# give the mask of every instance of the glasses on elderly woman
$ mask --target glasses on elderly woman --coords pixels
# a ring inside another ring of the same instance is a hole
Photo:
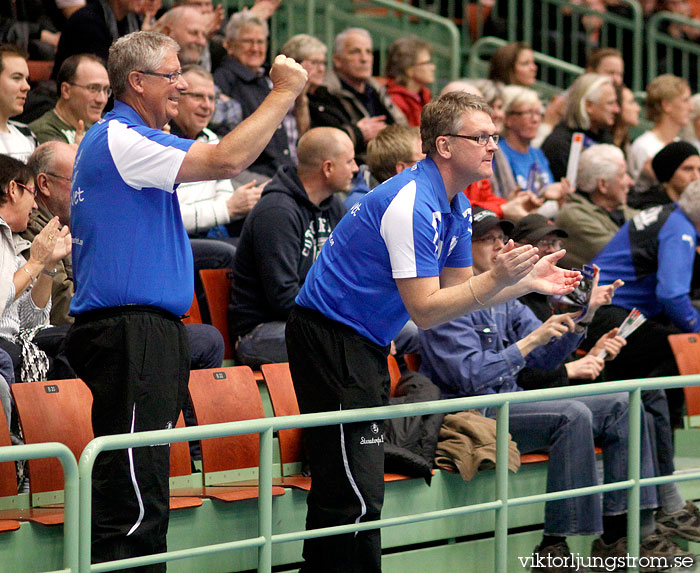
[[[14,179],[15,184],[20,187],[29,192],[33,195],[35,195],[35,189],[31,188],[26,185],[15,180]]]

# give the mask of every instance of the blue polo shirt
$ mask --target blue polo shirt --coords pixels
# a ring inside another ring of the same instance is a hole
[[[362,335],[379,345],[388,345],[410,318],[400,296],[395,279],[439,276],[445,266],[459,268],[472,266],[471,241],[471,206],[461,192],[449,204],[442,178],[434,162],[428,158],[377,187],[354,205],[335,228],[310,271],[296,301],[301,306],[316,310],[328,318],[350,326]]]
[[[175,180],[186,153],[193,142],[147,126],[134,109],[120,101],[115,101],[114,109],[88,131],[79,148],[74,167],[71,195],[71,223],[75,293],[71,303],[71,314],[78,315],[87,311],[125,305],[147,305],[160,308],[179,316],[184,314],[192,304],[194,267],[190,243],[181,219],[179,204],[175,191]]]
[[[612,304],[629,309],[636,308],[649,318],[664,312],[684,332],[700,332],[700,315],[690,302],[690,290],[698,233],[694,225],[675,203],[646,209],[624,224],[609,243],[592,261],[601,268],[600,284],[610,284],[619,277],[626,283],[616,291]]]

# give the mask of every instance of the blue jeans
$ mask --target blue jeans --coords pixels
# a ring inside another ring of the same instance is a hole
[[[598,485],[594,447],[597,442],[603,449],[604,483],[626,480],[627,475],[628,417],[628,394],[619,393],[570,399],[510,405],[510,431],[521,453],[546,450],[549,455],[547,482],[547,492]],[[594,535],[603,532],[600,493],[549,502],[545,505],[545,534],[562,536],[577,535]],[[626,490],[618,490],[603,494],[602,512],[607,516],[626,513]],[[653,463],[646,425],[642,415],[642,477],[653,477]],[[646,487],[641,489],[641,509],[657,507],[655,487]]]

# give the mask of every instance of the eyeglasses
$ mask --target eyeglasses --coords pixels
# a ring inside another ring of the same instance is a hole
[[[196,101],[202,103],[200,102],[205,102],[214,103],[216,100],[216,96],[214,95],[197,92],[182,92],[181,95],[184,96],[188,96],[192,98]]]
[[[35,189],[33,189],[24,184],[14,180],[15,184],[20,187],[29,192],[33,195],[35,195]]]
[[[477,136],[471,136],[459,134],[444,134],[444,136],[456,137],[470,140],[475,141],[478,145],[482,146],[486,146],[491,138],[494,144],[498,144],[500,138],[500,134],[489,134],[483,133]]]
[[[314,67],[325,67],[326,63],[326,61],[322,59],[314,60],[316,59],[307,59],[302,61],[305,62]]]
[[[428,65],[434,65],[432,61],[430,60],[426,60],[428,61],[418,62],[412,65],[412,67],[416,67]]]
[[[534,244],[538,247],[543,249],[551,247],[557,250],[561,250],[563,247],[563,241],[560,239],[543,239]]]
[[[164,73],[155,72],[140,70],[135,70],[146,75],[161,77],[167,79],[170,84],[176,83],[182,76],[182,70],[180,70],[166,74]]]
[[[71,86],[80,87],[85,89],[94,95],[98,95],[101,93],[110,98],[112,91],[111,87],[107,86],[103,86],[96,84],[82,85],[70,82],[68,82]]]
[[[53,173],[49,172],[45,172],[45,175],[51,176],[57,178],[62,179],[66,181],[70,182],[73,180],[69,177],[67,177]]]
[[[497,235],[487,235],[480,237],[473,238],[472,241],[473,243],[478,242],[484,242],[492,245],[497,242],[505,244],[508,238],[503,234],[499,234]]]
[[[267,46],[267,40],[265,39],[240,38],[237,41],[242,44],[249,47],[256,46]]]
[[[524,116],[528,116],[534,118],[540,117],[544,117],[544,113],[540,110],[525,110],[521,111],[509,111],[507,115]]]

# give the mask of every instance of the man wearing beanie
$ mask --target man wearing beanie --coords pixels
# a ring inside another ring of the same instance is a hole
[[[686,141],[676,141],[667,145],[656,154],[652,160],[651,165],[659,183],[654,185],[646,191],[640,192],[635,191],[631,192],[628,198],[628,204],[632,207],[638,209],[646,209],[653,206],[667,204],[677,201],[683,191],[690,182],[700,178],[700,156],[696,147]]]

